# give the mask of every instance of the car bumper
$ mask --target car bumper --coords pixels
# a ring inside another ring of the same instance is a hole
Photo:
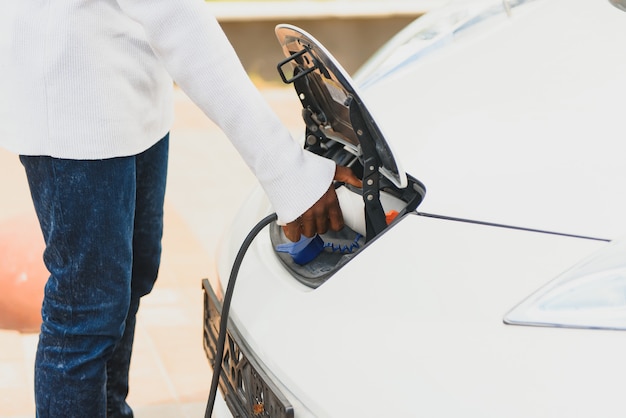
[[[294,418],[294,408],[278,386],[272,382],[271,376],[264,372],[260,362],[245,345],[232,321],[228,323],[224,354],[220,367],[220,377],[219,386],[226,403],[234,417],[256,417],[269,416],[277,418]],[[208,359],[215,371],[215,361],[221,316],[221,304],[210,285],[208,279],[202,281],[204,294],[204,329],[203,344]]]

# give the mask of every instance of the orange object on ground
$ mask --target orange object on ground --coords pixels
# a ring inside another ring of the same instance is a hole
[[[44,286],[49,274],[43,262],[44,241],[36,218],[32,216],[23,216],[15,218],[8,219],[0,223],[0,328],[14,330],[21,332],[38,332],[41,324],[41,306],[43,298]]]

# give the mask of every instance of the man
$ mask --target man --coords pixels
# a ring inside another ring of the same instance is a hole
[[[294,142],[253,86],[215,19],[208,14],[202,0],[4,0],[0,6],[0,144],[21,156],[46,244],[44,260],[50,273],[42,309],[43,320],[35,365],[35,396],[38,417],[132,417],[132,411],[125,401],[128,390],[128,373],[138,301],[152,289],[159,265],[169,132],[172,119],[172,78],[186,93],[226,133],[265,189],[290,240],[342,227],[342,216],[331,183],[333,179],[361,185],[350,171],[303,150]]]

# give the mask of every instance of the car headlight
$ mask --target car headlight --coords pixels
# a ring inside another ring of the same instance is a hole
[[[508,324],[579,328],[626,330],[626,239],[610,244],[602,250],[561,275],[510,311],[504,318],[504,322]]]

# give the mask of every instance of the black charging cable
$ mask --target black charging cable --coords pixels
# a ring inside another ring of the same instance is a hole
[[[213,367],[213,374],[211,384],[210,391],[205,413],[205,418],[211,418],[217,394],[219,379],[222,370],[221,365],[223,359],[227,329],[228,316],[235,284],[238,273],[244,257],[248,249],[257,235],[268,225],[277,219],[277,215],[273,213],[259,221],[248,234],[240,247],[233,264],[229,278],[227,288],[223,300],[221,313],[219,333]]]

